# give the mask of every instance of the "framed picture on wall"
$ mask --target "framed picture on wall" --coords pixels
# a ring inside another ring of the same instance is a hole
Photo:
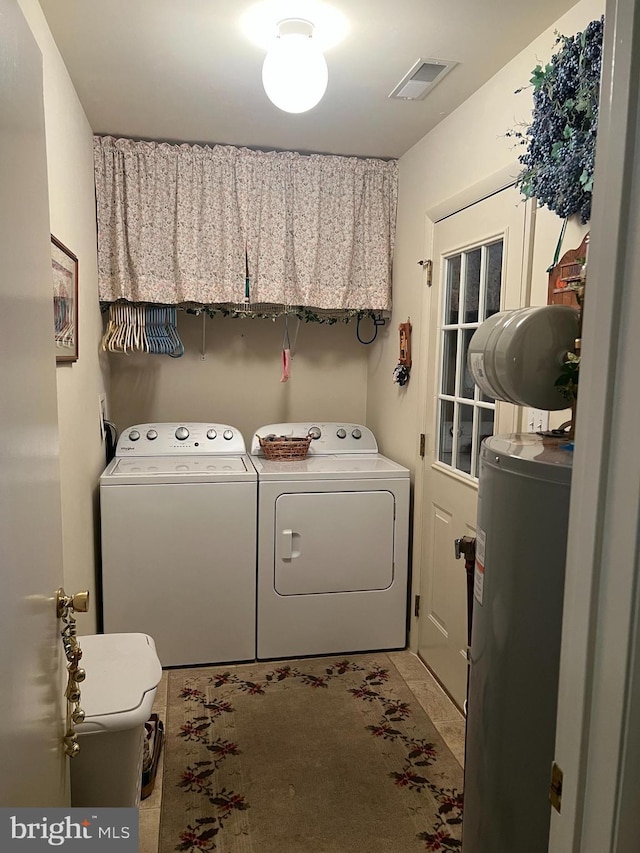
[[[56,362],[75,362],[78,358],[78,259],[70,250],[55,237],[51,234],[51,252],[54,308],[54,326]]]

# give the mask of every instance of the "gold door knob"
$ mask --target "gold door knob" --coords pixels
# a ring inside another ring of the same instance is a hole
[[[89,602],[90,596],[89,591],[82,591],[70,596],[66,594],[63,588],[59,588],[56,592],[56,610],[58,618],[62,618],[66,612],[70,611],[79,612],[87,612],[89,608]]]
[[[90,596],[89,591],[81,591],[72,596],[72,607],[77,612],[88,612]]]

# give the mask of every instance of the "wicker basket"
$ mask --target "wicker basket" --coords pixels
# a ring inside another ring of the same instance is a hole
[[[296,437],[282,436],[271,438],[263,438],[258,436],[260,445],[265,457],[272,460],[295,461],[306,457],[311,440],[311,436],[303,437]]]

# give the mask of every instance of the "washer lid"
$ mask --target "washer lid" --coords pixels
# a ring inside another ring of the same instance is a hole
[[[162,670],[153,639],[147,635],[134,633],[80,636],[78,639],[83,653],[80,664],[86,672],[86,679],[81,684],[81,706],[85,712],[85,722],[78,727],[80,732],[125,729],[146,721],[147,694],[156,688],[162,676]],[[142,720],[138,718],[142,710]]]
[[[409,476],[408,469],[377,453],[369,454],[343,454],[308,456],[302,460],[283,461],[279,460],[268,460],[262,457],[251,457],[260,480],[275,480],[288,481],[309,479],[314,480],[337,480],[380,479],[405,478]]]
[[[115,457],[107,467],[101,478],[101,484],[121,484],[183,482],[227,482],[235,480],[256,479],[255,470],[247,456],[184,456],[132,457]]]

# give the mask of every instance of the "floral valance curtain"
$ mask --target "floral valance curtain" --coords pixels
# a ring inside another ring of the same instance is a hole
[[[175,145],[96,136],[94,143],[98,222],[100,300],[109,302],[124,299],[135,302],[218,304],[245,305],[245,275],[249,273],[249,303],[301,306],[327,310],[389,310],[391,303],[391,273],[397,198],[397,162],[326,155],[304,155],[293,152],[262,152],[228,146]]]

